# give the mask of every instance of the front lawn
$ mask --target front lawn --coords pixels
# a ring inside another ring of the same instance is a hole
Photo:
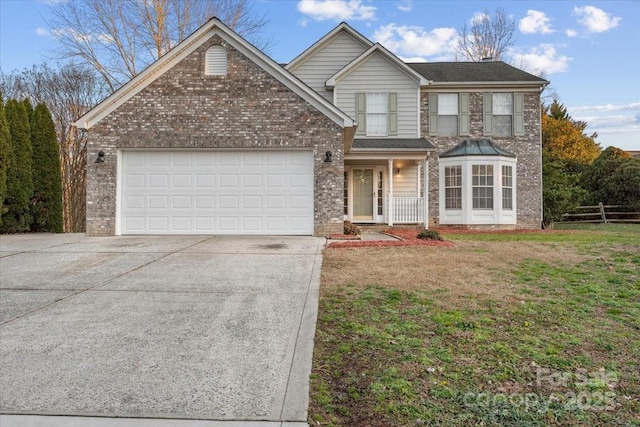
[[[454,241],[455,247],[328,248],[324,253],[320,305],[314,352],[309,419],[310,425],[361,426],[617,426],[640,425],[640,226],[614,230],[507,234],[444,234],[445,239]]]

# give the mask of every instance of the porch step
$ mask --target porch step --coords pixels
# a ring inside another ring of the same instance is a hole
[[[355,225],[361,229],[362,233],[376,232],[380,232],[390,228],[403,229],[421,229],[425,226],[421,223],[409,224],[401,224],[390,226],[387,224],[377,224],[373,223],[369,224],[365,223],[356,223]]]

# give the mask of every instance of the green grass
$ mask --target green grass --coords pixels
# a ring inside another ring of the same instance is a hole
[[[571,263],[549,263],[532,257],[518,263],[508,273],[514,286],[511,298],[471,295],[466,298],[454,298],[445,291],[430,291],[418,288],[392,289],[380,283],[357,283],[336,287],[324,282],[321,294],[312,379],[309,421],[312,425],[355,426],[640,426],[640,250],[637,227],[611,229],[567,234],[465,234],[445,236],[460,241],[532,241],[551,251],[556,241],[571,246],[585,259]],[[387,248],[376,253],[384,263],[385,251],[404,248]],[[428,274],[429,252],[425,252],[425,274]],[[597,243],[596,249],[584,250]]]

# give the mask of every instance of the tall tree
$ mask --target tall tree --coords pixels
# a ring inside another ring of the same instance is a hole
[[[515,21],[513,17],[509,17],[502,8],[498,8],[492,17],[486,9],[483,13],[478,14],[472,19],[471,23],[465,23],[463,27],[459,30],[459,42],[456,48],[456,52],[468,60],[474,62],[480,62],[488,59],[496,61],[502,60],[508,48],[514,45]]]
[[[112,92],[117,89],[189,35],[211,17],[216,16],[232,28],[260,47],[265,48],[271,42],[262,36],[261,32],[267,21],[265,17],[254,13],[248,0],[218,0],[214,1],[194,0],[70,0],[56,3],[52,7],[53,19],[49,23],[53,34],[62,43],[61,56],[90,66],[103,78]]]
[[[589,192],[586,203],[595,204],[600,202],[607,204],[640,206],[640,160],[632,158],[628,153],[615,147],[608,147],[584,172],[581,177],[580,183],[583,188]]]
[[[32,121],[32,164],[33,186],[32,210],[33,214],[32,231],[53,232],[63,232],[61,174],[59,151],[54,122],[48,109],[44,103],[40,103],[35,108]]]
[[[569,167],[581,168],[592,163],[601,154],[601,146],[594,140],[598,137],[596,133],[589,135],[585,134],[585,130],[587,126],[586,122],[573,120],[568,113],[566,108],[555,99],[549,107],[543,107],[542,122],[542,137],[543,149],[547,151],[553,159],[559,159],[565,161]]]
[[[578,185],[580,175],[570,170],[564,161],[552,157],[548,152],[543,152],[542,166],[543,182],[543,221],[545,225],[562,220],[562,215],[574,209],[582,203],[588,193]]]
[[[5,199],[7,195],[7,170],[9,165],[11,154],[10,148],[11,148],[10,142],[11,136],[5,113],[4,101],[2,93],[0,91],[0,229],[3,223],[2,218],[5,212]]]
[[[5,198],[5,207],[6,211],[3,216],[2,232],[28,232],[31,221],[30,210],[30,202],[33,191],[31,158],[32,154],[29,121],[24,103],[11,99],[5,104],[5,112],[11,135],[11,158],[9,167],[7,171],[7,194]]]
[[[85,203],[86,134],[77,130],[72,124],[76,119],[84,114],[106,94],[105,86],[95,72],[87,68],[74,65],[65,65],[56,70],[45,64],[39,64],[21,72],[4,73],[0,72],[0,90],[8,96],[21,99],[27,97],[35,104],[45,103],[52,114],[59,143],[62,179],[64,232],[81,232],[85,230],[85,218],[86,214]]]

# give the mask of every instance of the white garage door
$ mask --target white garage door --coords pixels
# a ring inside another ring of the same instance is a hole
[[[313,194],[314,180],[312,151],[263,151],[259,152],[195,151],[123,151],[122,156],[120,203],[120,234],[274,234],[313,235]]]

